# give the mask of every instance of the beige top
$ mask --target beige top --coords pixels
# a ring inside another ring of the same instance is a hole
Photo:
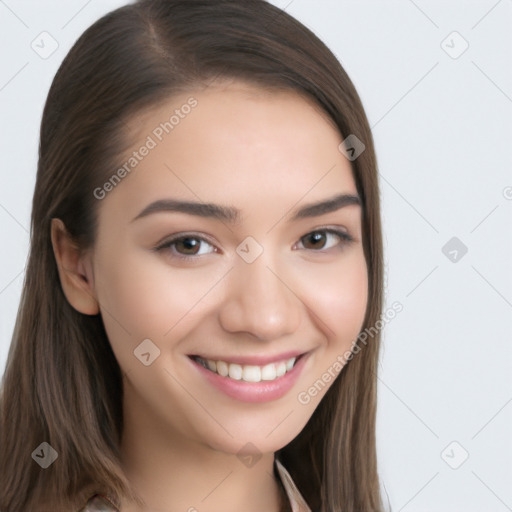
[[[282,464],[276,459],[275,462],[280,478],[290,502],[292,512],[311,512],[311,510],[300,493],[289,474]],[[90,498],[84,507],[78,512],[119,512],[112,502],[105,496],[97,494]]]

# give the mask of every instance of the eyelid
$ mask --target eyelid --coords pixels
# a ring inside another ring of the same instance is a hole
[[[159,248],[157,247],[186,238],[196,238],[200,240],[205,241],[213,246],[216,242],[208,235],[203,234],[205,233],[200,232],[186,231],[178,232],[172,235],[165,237],[157,243],[155,248]]]

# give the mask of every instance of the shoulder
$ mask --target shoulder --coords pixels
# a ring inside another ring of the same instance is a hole
[[[117,508],[113,504],[107,497],[99,494],[94,494],[87,502],[84,507],[77,512],[119,512]]]

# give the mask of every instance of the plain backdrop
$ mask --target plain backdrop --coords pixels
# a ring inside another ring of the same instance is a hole
[[[512,509],[512,382],[510,377],[512,358],[512,153],[510,146],[512,131],[512,0],[450,1],[277,0],[273,1],[308,26],[333,50],[353,81],[363,101],[375,139],[380,175],[386,263],[386,309],[397,300],[404,308],[384,328],[379,380],[378,452],[382,486],[395,512],[500,512]],[[60,63],[78,36],[102,15],[126,2],[90,0],[49,1],[0,0],[0,127],[0,228],[1,232],[0,289],[0,376],[4,369],[18,306],[28,249],[30,211],[36,168],[40,117],[49,86]]]

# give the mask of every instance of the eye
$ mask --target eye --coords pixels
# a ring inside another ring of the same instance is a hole
[[[172,256],[185,259],[194,258],[194,257],[217,252],[217,249],[206,239],[200,236],[192,234],[184,234],[186,235],[175,236],[172,238],[159,245],[155,249],[156,251],[169,250]]]
[[[313,231],[301,237],[299,243],[302,243],[305,249],[320,250],[326,250],[337,246],[337,245],[341,247],[348,244],[354,240],[353,237],[344,231],[330,228],[326,228]],[[339,243],[335,243],[337,239]]]

